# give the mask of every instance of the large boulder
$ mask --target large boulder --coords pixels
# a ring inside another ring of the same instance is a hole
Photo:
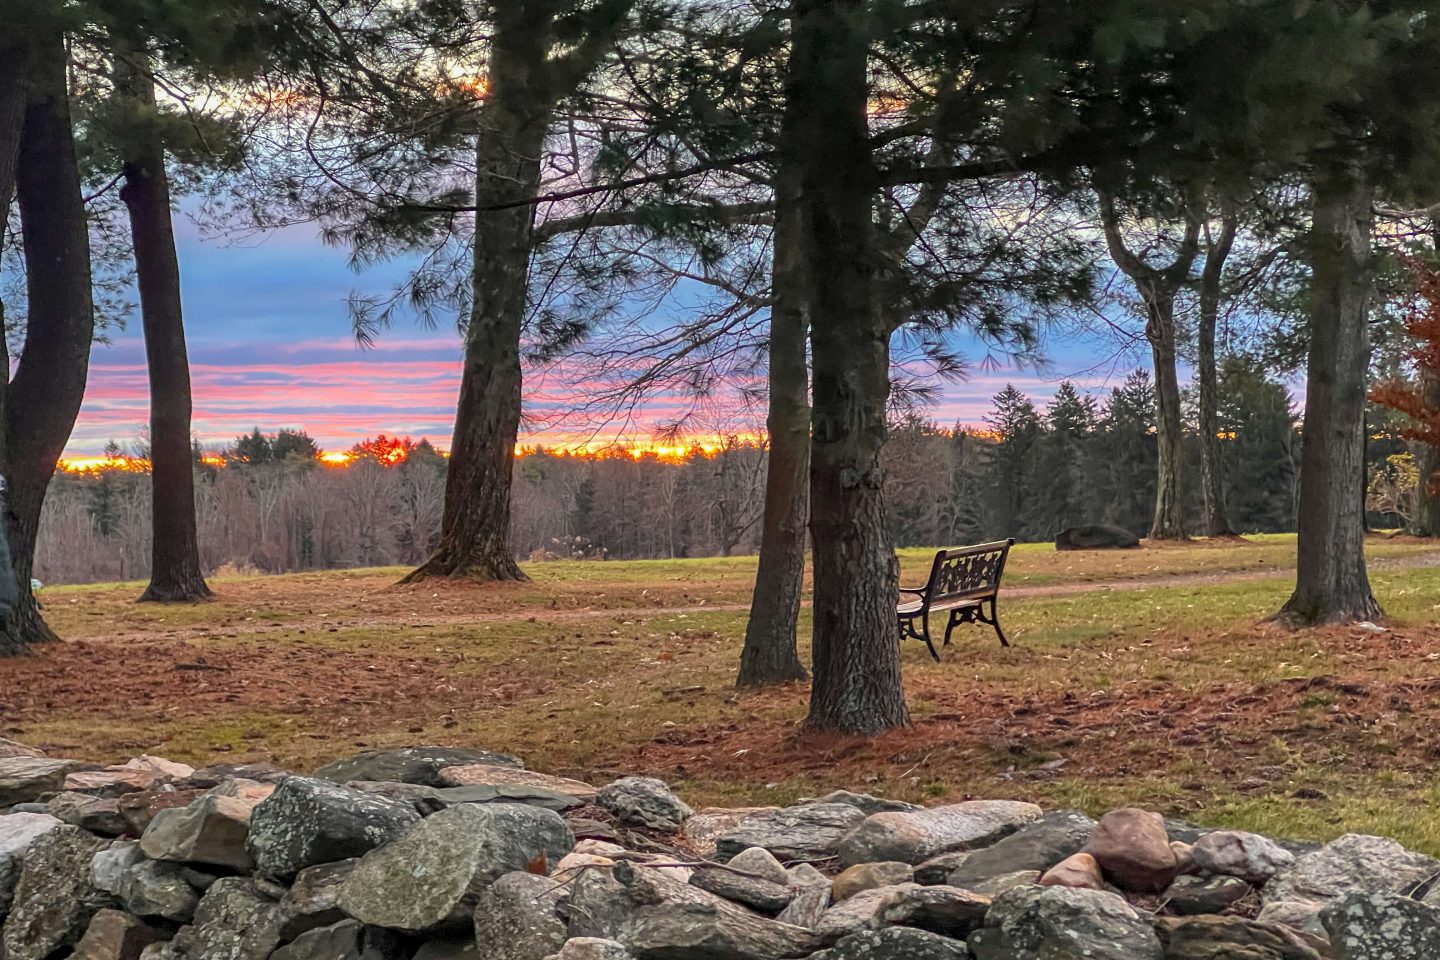
[[[155,814],[141,838],[141,849],[152,859],[206,864],[242,871],[252,870],[253,862],[246,846],[251,814],[258,801],[206,794],[186,806],[163,809]]]
[[[981,925],[992,902],[990,898],[957,888],[945,886],[905,888],[885,900],[878,911],[877,920],[882,925],[912,927],[953,938],[964,938]]]
[[[1321,918],[1329,934],[1333,950],[1338,960],[1429,960],[1440,957],[1440,910],[1404,896],[1387,893],[1352,893],[1332,902],[1322,911]]]
[[[1159,814],[1135,808],[1122,808],[1108,813],[1102,817],[1083,851],[1093,856],[1108,879],[1123,889],[1144,892],[1158,892],[1168,886],[1177,874],[1180,866],[1175,851],[1171,846],[1163,819]]]
[[[807,802],[818,803],[844,803],[862,810],[867,816],[883,812],[909,812],[924,809],[921,805],[902,801],[876,797],[868,794],[859,794],[844,790],[835,790],[828,794]]]
[[[1162,960],[1162,948],[1149,922],[1138,914],[1123,898],[1107,892],[1061,887],[1018,887],[998,896],[986,916],[985,924],[966,941],[977,960]]]
[[[91,861],[108,843],[72,826],[62,824],[35,840],[25,855],[22,870],[3,929],[3,954],[6,960],[43,960],[61,948],[76,943],[84,933],[96,911],[110,904],[108,895],[96,888],[92,880]]]
[[[338,904],[339,887],[360,862],[353,859],[309,867],[300,871],[280,902],[285,924],[282,935],[287,941],[309,930],[332,925],[345,918]]]
[[[1408,850],[1394,840],[1366,835],[1346,834],[1312,853],[1300,857],[1291,865],[1281,870],[1261,889],[1263,902],[1301,902],[1324,903],[1352,893],[1403,893],[1440,873],[1440,861]]]
[[[598,791],[591,785],[577,780],[540,773],[510,766],[486,764],[470,764],[448,767],[440,771],[439,777],[443,785],[453,787],[535,787],[555,793],[567,794],[587,803],[595,801]]]
[[[187,806],[206,794],[206,789],[195,787],[177,788],[170,785],[165,785],[153,789],[125,795],[115,800],[119,815],[128,825],[131,832],[136,835],[142,835],[157,814],[163,810]]]
[[[64,792],[53,797],[46,805],[47,812],[58,819],[96,834],[109,837],[117,837],[129,831],[128,823],[119,813],[118,802],[115,798],[97,797],[82,793]]]
[[[1164,947],[1166,960],[1320,960],[1320,955],[1298,935],[1284,927],[1233,917],[1166,918],[1157,922],[1156,929]],[[1370,960],[1380,960],[1378,955]]]
[[[459,787],[437,787],[388,781],[350,781],[345,785],[354,790],[396,800],[409,802],[425,815],[463,803],[519,803],[541,807],[561,813],[584,806],[586,802],[569,794],[529,784],[490,784]]]
[[[894,927],[876,931],[862,931],[846,937],[829,949],[813,954],[811,960],[968,960],[970,954],[965,943],[922,930],[902,927]]]
[[[479,894],[474,911],[474,927],[475,941],[479,954],[487,960],[542,960],[562,947],[566,938],[566,925],[557,912],[564,893],[562,885],[549,878],[522,872],[512,872],[501,876]]]
[[[620,822],[630,825],[677,832],[683,823],[694,811],[670,790],[669,786],[659,779],[645,777],[625,777],[611,783],[599,791],[595,801],[597,805],[615,815]]]
[[[0,921],[5,917],[22,870],[24,856],[36,841],[62,825],[60,820],[51,815],[39,813],[14,813],[0,817]]]
[[[283,780],[269,797],[257,805],[251,815],[246,847],[258,873],[286,881],[306,867],[358,857],[375,847],[397,838],[422,818],[412,804],[356,791],[319,778],[291,777]]]
[[[892,861],[919,864],[941,853],[985,847],[1015,832],[1041,815],[1041,809],[1033,804],[1014,801],[970,801],[908,812],[884,812],[870,816],[838,845],[837,850],[841,863],[847,866],[865,862]]]
[[[47,794],[59,792],[63,789],[66,775],[81,765],[76,761],[23,756],[0,757],[0,808],[38,800]]]
[[[827,859],[834,856],[842,840],[867,820],[864,812],[848,804],[806,804],[760,814],[748,818],[715,839],[716,859],[727,860],[743,850],[753,847],[760,847],[769,851],[780,860],[803,861]]]
[[[349,877],[341,883],[337,894],[340,907],[351,917],[373,925],[413,932],[467,924],[481,891],[504,873],[518,871],[545,873],[574,846],[573,834],[555,812],[518,804],[461,805],[427,817],[395,841],[366,853]]]
[[[770,915],[778,913],[788,906],[796,892],[784,867],[767,851],[761,848],[751,848],[736,855],[727,865],[697,866],[689,880],[691,884],[701,889]]]
[[[191,921],[201,895],[188,881],[188,869],[181,864],[165,861],[144,860],[131,867],[122,881],[120,899],[130,913],[142,917],[161,918],[178,922]]]
[[[280,944],[284,919],[280,906],[261,891],[253,881],[238,876],[218,879],[204,895],[195,911],[192,925],[182,928],[172,941],[173,950],[185,960],[266,960]]]
[[[830,945],[854,933],[883,926],[880,916],[884,908],[898,895],[925,888],[911,882],[868,889],[835,903],[820,916],[812,928],[822,944]]]
[[[867,890],[915,881],[915,870],[910,864],[891,861],[859,864],[847,868],[835,877],[832,886],[833,902],[838,903]]]
[[[1131,549],[1140,547],[1140,539],[1129,531],[1116,526],[1105,524],[1075,526],[1061,531],[1055,539],[1056,549],[1061,551],[1111,549]]]
[[[990,846],[971,852],[949,876],[948,881],[952,885],[966,887],[1006,874],[1026,870],[1044,872],[1082,850],[1095,830],[1096,821],[1079,811],[1061,810],[1047,813]]]
[[[456,747],[411,747],[395,749],[369,750],[323,766],[314,772],[314,776],[342,783],[354,780],[373,781],[395,781],[439,787],[448,785],[440,777],[440,772],[449,767],[471,764],[485,764],[495,766],[522,767],[519,759],[511,755],[482,750]]]
[[[70,960],[138,960],[143,950],[159,939],[157,932],[141,920],[126,913],[106,908],[97,912],[70,956]]]
[[[815,951],[816,943],[810,931],[739,911],[729,911],[709,903],[651,904],[639,908],[619,939],[638,960],[784,960],[808,956]]]
[[[88,794],[93,796],[115,798],[122,795],[152,788],[163,778],[153,771],[119,766],[76,769],[66,775],[62,786],[65,791]]]
[[[1191,847],[1190,855],[1196,868],[1206,874],[1236,877],[1253,884],[1264,884],[1280,871],[1294,864],[1295,856],[1269,839],[1257,834],[1240,831],[1223,830],[1209,833],[1199,838]]]
[[[392,960],[405,954],[404,946],[393,932],[366,926],[349,919],[305,932],[290,943],[271,954],[271,960]]]

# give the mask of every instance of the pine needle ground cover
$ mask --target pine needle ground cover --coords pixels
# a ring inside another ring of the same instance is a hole
[[[1261,622],[1282,604],[1292,585],[1294,538],[1269,537],[1108,553],[1059,553],[1044,545],[1021,545],[1013,552],[1000,611],[1015,646],[1002,651],[988,629],[962,628],[938,665],[914,642],[904,647],[905,680],[915,723],[872,741],[803,734],[807,689],[798,685],[752,695],[733,690],[754,559],[533,564],[530,584],[395,586],[398,569],[218,580],[216,603],[175,607],[136,604],[134,583],[47,589],[47,615],[65,640],[0,665],[0,734],[63,753],[118,761],[142,751],[192,761],[220,754],[304,769],[367,745],[462,742],[514,752],[539,769],[595,781],[624,772],[660,775],[700,802],[729,805],[783,803],[843,786],[921,801],[975,797],[1021,798],[1097,812],[1129,802],[1206,822],[1319,840],[1354,830],[1392,835],[1408,845],[1440,855],[1440,747],[1432,734],[1440,725],[1440,551],[1422,541],[1380,537],[1369,543],[1374,588],[1391,617],[1386,626],[1292,632]],[[904,581],[922,580],[931,553],[903,552]]]

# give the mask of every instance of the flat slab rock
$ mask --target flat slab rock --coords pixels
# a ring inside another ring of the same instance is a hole
[[[448,767],[439,772],[439,778],[444,786],[456,787],[479,786],[518,786],[537,787],[558,793],[567,794],[587,803],[594,801],[598,793],[598,788],[580,781],[529,771],[514,767],[483,764],[470,764]]]
[[[1166,960],[1321,960],[1320,955],[1296,933],[1285,927],[1233,917],[1207,916],[1186,918],[1163,918],[1156,923],[1156,930],[1164,946]]]
[[[1348,833],[1312,853],[1300,857],[1291,865],[1279,871],[1260,891],[1264,903],[1295,901],[1326,902],[1353,893],[1402,893],[1440,873],[1440,861],[1409,850],[1392,839]]]
[[[969,853],[947,879],[951,885],[966,887],[1009,873],[1021,871],[1046,871],[1079,852],[1089,840],[1097,825],[1096,821],[1078,810],[1060,810],[1046,813],[990,846]]]
[[[585,801],[567,793],[527,784],[491,784],[456,787],[434,787],[390,781],[350,781],[345,786],[361,792],[409,802],[426,814],[464,803],[520,803],[544,808],[563,813],[586,805]]]
[[[773,806],[743,808],[703,808],[687,819],[682,827],[682,834],[689,846],[702,856],[714,854],[718,838],[735,829],[747,820],[766,814],[778,812],[781,808]]]
[[[0,808],[36,801],[43,795],[62,791],[67,773],[82,765],[76,761],[23,755],[0,758]]]
[[[782,960],[809,956],[818,945],[810,931],[753,915],[729,911],[705,903],[682,903],[640,907],[622,934],[619,941],[639,960]]]
[[[837,846],[841,865],[848,866],[864,862],[895,861],[916,865],[945,852],[985,847],[1007,836],[1040,817],[1043,811],[1034,804],[1015,801],[969,801],[908,812],[884,812],[870,816]]]
[[[449,767],[470,764],[480,764],[518,768],[522,766],[520,759],[508,754],[462,747],[423,746],[392,749],[368,750],[321,767],[314,772],[314,776],[342,783],[355,780],[407,782],[439,787],[449,785],[440,779],[439,773]]]
[[[782,861],[826,860],[836,855],[842,840],[866,820],[865,812],[848,804],[816,804],[800,805],[750,817],[716,839],[715,852],[717,859],[726,860],[745,849],[756,846],[765,849]],[[897,859],[890,857],[880,857],[874,859]]]
[[[1107,892],[1059,887],[1017,887],[996,897],[982,927],[966,941],[977,960],[1163,960],[1162,947],[1149,921],[1139,915],[1123,898]]]

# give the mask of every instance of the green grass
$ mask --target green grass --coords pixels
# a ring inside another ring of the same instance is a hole
[[[732,689],[754,559],[530,564],[531,584],[394,587],[400,569],[217,579],[217,602],[175,608],[135,604],[136,583],[48,588],[47,615],[70,642],[0,666],[0,733],[65,754],[110,761],[149,751],[188,761],[265,759],[302,769],[365,746],[426,742],[467,743],[514,751],[538,769],[599,780],[618,773],[645,772],[668,778],[695,804],[785,803],[841,786],[929,802],[973,796],[1019,797],[1092,811],[1134,802],[1205,822],[1322,840],[1346,831],[1379,832],[1440,855],[1440,798],[1428,732],[1440,718],[1440,632],[1434,629],[1440,567],[1386,565],[1387,560],[1420,563],[1436,551],[1410,540],[1373,540],[1373,583],[1396,628],[1383,635],[1352,628],[1295,633],[1262,623],[1289,595],[1294,537],[1264,537],[1246,545],[1194,543],[1111,554],[1060,554],[1040,544],[1016,547],[1001,612],[1015,646],[1002,651],[987,628],[964,627],[938,665],[913,641],[901,651],[915,725],[870,742],[805,735],[806,687],[741,695]],[[931,551],[902,552],[906,581],[922,579]]]

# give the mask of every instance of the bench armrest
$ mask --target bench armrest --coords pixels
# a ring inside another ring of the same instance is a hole
[[[927,587],[913,588],[906,588],[902,586],[898,588],[900,593],[911,594],[923,597],[927,591]]]

